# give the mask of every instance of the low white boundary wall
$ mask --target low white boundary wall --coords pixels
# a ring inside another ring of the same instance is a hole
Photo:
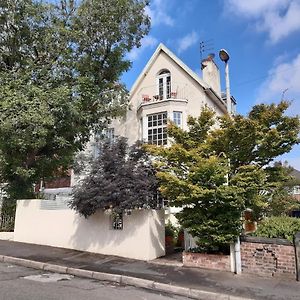
[[[14,232],[0,232],[0,240],[9,240],[13,241],[14,239]]]
[[[123,218],[123,230],[115,230],[111,229],[111,216],[107,215],[100,211],[87,219],[81,217],[72,210],[67,208],[63,205],[59,205],[51,200],[42,200],[34,199],[32,200],[18,200],[17,205],[14,236],[14,241],[45,245],[74,249],[109,255],[115,255],[130,258],[145,260],[150,260],[165,255],[165,240],[164,233],[165,227],[163,210],[137,210],[132,212],[132,214]]]

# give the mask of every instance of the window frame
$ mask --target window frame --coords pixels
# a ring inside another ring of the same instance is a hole
[[[182,111],[173,111],[173,120],[174,124],[180,128],[182,128],[183,121],[182,116],[182,114],[183,116]],[[179,115],[179,119],[178,117]]]
[[[161,70],[157,76],[156,82],[157,84],[157,94],[159,98],[159,100],[168,99],[172,98],[171,97],[171,73],[169,70],[165,69],[163,70]]]
[[[162,112],[150,114],[146,116],[147,120],[147,141],[149,144],[160,145],[167,145],[168,136],[167,135],[167,130],[168,114],[166,110]]]

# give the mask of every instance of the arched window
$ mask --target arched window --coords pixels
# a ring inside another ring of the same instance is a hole
[[[171,74],[169,70],[165,69],[164,69],[160,71],[157,76],[157,92],[160,100],[170,98],[171,94]]]

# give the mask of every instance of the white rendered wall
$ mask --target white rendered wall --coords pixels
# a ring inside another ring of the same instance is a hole
[[[100,211],[87,219],[81,217],[72,210],[67,208],[57,209],[46,209],[41,207],[41,202],[49,200],[19,200],[17,203],[14,237],[14,241],[60,247],[85,251],[109,255],[115,255],[134,259],[149,260],[165,255],[164,224],[164,210],[141,210],[133,211],[131,215],[125,216],[123,222],[124,226],[123,230],[115,230],[111,229],[111,217]]]
[[[14,232],[0,232],[0,240],[9,240],[13,241],[14,239]]]

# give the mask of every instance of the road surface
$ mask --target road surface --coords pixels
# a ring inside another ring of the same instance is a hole
[[[87,300],[94,300],[94,299],[109,300],[182,300],[187,298],[177,296],[158,293],[133,287],[88,279],[80,278],[65,274],[59,274],[42,271],[4,263],[0,263],[0,300]]]

